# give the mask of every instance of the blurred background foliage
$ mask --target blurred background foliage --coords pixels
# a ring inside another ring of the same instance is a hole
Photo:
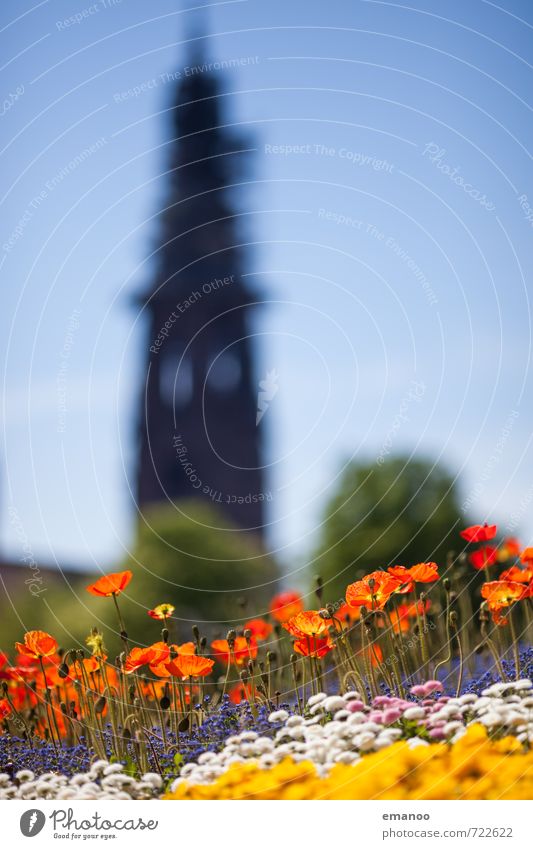
[[[270,599],[277,590],[278,570],[273,560],[265,555],[252,535],[236,530],[214,506],[194,500],[181,502],[179,508],[169,504],[158,505],[146,510],[131,554],[121,565],[102,565],[101,574],[129,568],[134,577],[119,601],[132,643],[148,644],[160,639],[161,623],[149,618],[147,611],[162,602],[169,602],[176,608],[171,625],[172,638],[183,641],[191,639],[191,626],[196,623],[209,635],[225,635],[229,627],[236,627],[246,619],[265,614]],[[116,615],[111,599],[96,598],[86,592],[85,586],[100,577],[99,573],[77,577],[70,573],[68,579],[54,573],[44,580],[45,591],[34,598],[22,581],[11,592],[11,606],[0,619],[0,644],[9,651],[15,639],[20,639],[24,631],[37,628],[51,632],[63,647],[81,646],[93,625],[103,631],[107,648],[112,653],[122,650],[116,631]]]
[[[132,552],[120,565],[102,565],[102,574],[128,567],[135,577],[119,601],[132,642],[147,644],[160,638],[160,623],[151,619],[146,611],[165,601],[176,607],[171,627],[173,640],[188,640],[195,622],[207,636],[224,636],[229,627],[238,627],[247,619],[266,614],[270,598],[278,591],[279,568],[272,558],[265,555],[253,535],[235,530],[215,506],[194,500],[155,506],[145,512]],[[311,589],[315,574],[324,578],[324,602],[342,599],[347,585],[366,572],[396,564],[408,565],[432,559],[444,567],[447,553],[459,545],[458,530],[471,521],[461,514],[455,478],[448,470],[427,460],[398,457],[387,458],[384,463],[352,463],[346,468],[335,493],[325,508],[321,539],[307,571],[307,590]],[[54,634],[62,646],[82,645],[92,626],[102,629],[110,654],[120,650],[112,601],[91,596],[84,588],[100,574],[75,576],[71,572],[67,578],[56,578],[38,598],[33,597],[21,580],[0,622],[0,646],[9,647],[26,629],[39,628]]]

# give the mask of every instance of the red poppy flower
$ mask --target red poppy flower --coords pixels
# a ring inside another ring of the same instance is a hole
[[[8,701],[4,699],[0,701],[0,719],[3,720],[10,716],[12,711]]]
[[[498,550],[491,546],[482,546],[477,550],[473,551],[469,556],[469,560],[470,562],[476,570],[484,569],[494,564],[497,560]]]
[[[354,583],[348,586],[346,592],[346,601],[350,606],[357,607],[365,606],[372,610],[382,609],[391,596],[401,585],[401,580],[391,575],[384,571],[376,571],[366,576],[361,580]]]
[[[309,636],[296,640],[293,647],[295,652],[306,657],[310,657],[321,658],[335,648],[335,643],[334,645],[329,637],[317,637]]]
[[[497,532],[497,525],[489,525],[486,523],[482,525],[476,525],[470,526],[460,532],[461,537],[470,543],[476,543],[489,541],[495,537]]]
[[[51,636],[43,631],[36,630],[27,632],[24,636],[24,644],[18,642],[15,644],[17,651],[29,658],[40,659],[54,655],[58,647],[57,641]]]
[[[283,627],[293,636],[299,639],[309,636],[322,636],[328,633],[329,621],[322,618],[317,611],[306,611],[299,613],[284,623]]]
[[[533,546],[525,548],[522,552],[520,558],[522,563],[529,564],[527,563],[533,562]]]
[[[273,626],[264,619],[260,618],[249,620],[244,626],[244,630],[249,630],[252,632],[252,636],[257,640],[262,641],[267,639],[272,632]]]
[[[272,615],[278,622],[283,623],[303,610],[304,605],[300,594],[295,591],[290,590],[279,593],[271,600],[270,611]]]
[[[215,658],[226,665],[234,661],[238,666],[242,665],[251,659],[255,659],[257,655],[257,644],[252,636],[249,646],[246,638],[237,636],[235,639],[233,647],[231,651],[227,640],[216,640],[212,642],[211,646],[214,652]]]
[[[195,677],[204,677],[210,673],[214,665],[214,660],[202,656],[182,654],[176,657],[166,665],[173,674],[180,676],[184,678]]]
[[[132,572],[128,570],[110,574],[100,578],[93,584],[86,587],[87,591],[96,596],[101,597],[108,597],[118,594],[124,590],[130,582],[132,578]]]

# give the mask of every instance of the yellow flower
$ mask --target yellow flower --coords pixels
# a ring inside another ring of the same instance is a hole
[[[414,800],[439,799],[530,799],[533,792],[533,752],[524,750],[514,736],[492,742],[481,725],[474,725],[453,745],[442,743],[412,748],[405,742],[398,742],[383,750],[365,756],[354,766],[336,765],[325,779],[318,776],[313,764],[286,759],[271,769],[261,769],[256,762],[234,764],[211,785],[179,784],[175,791],[167,794],[166,799],[312,800],[317,799],[341,800],[360,799]]]

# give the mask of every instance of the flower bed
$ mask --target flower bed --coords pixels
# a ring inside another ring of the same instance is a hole
[[[165,799],[304,800],[394,799],[400,800],[455,799],[530,799],[533,792],[533,752],[524,753],[521,745],[514,736],[497,741],[490,740],[482,726],[472,726],[464,736],[453,745],[440,744],[413,747],[404,741],[395,743],[381,751],[369,754],[355,766],[336,765],[325,778],[320,777],[314,764],[307,761],[296,762],[288,757],[269,770],[261,769],[257,762],[234,764],[213,783],[196,785],[182,781]]]
[[[431,562],[374,571],[347,586],[345,600],[324,605],[322,583],[317,584],[318,609],[304,610],[301,595],[291,590],[273,598],[269,616],[251,619],[210,642],[194,625],[192,641],[180,643],[171,638],[174,608],[170,603],[157,604],[147,613],[161,628],[159,641],[133,645],[122,616],[119,598],[134,578],[129,570],[101,577],[87,588],[92,595],[112,601],[123,651],[111,662],[101,633],[93,628],[86,642],[91,652],[60,648],[52,635],[38,630],[26,632],[13,662],[1,655],[0,798],[118,799],[187,798],[256,798],[475,798],[482,792],[491,798],[520,798],[531,790],[531,746],[533,739],[532,650],[526,645],[533,593],[533,548],[521,551],[515,540],[491,546],[497,527],[478,524],[463,531],[473,569],[483,573],[478,622],[473,620],[463,555],[443,573]]]

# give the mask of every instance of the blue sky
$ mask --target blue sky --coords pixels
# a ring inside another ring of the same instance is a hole
[[[525,543],[533,537],[531,326],[530,294],[533,252],[532,109],[533,14],[529,3],[516,0],[402,4],[369,0],[294,3],[245,0],[209,6],[207,60],[232,62],[221,81],[226,122],[245,130],[255,151],[251,178],[239,196],[246,220],[245,239],[251,244],[250,285],[270,303],[257,319],[258,379],[276,368],[280,387],[262,423],[268,434],[271,546],[287,564],[311,551],[325,502],[344,463],[351,457],[374,460],[383,452],[406,451],[441,459],[459,478],[462,496],[475,519],[497,519],[505,530],[520,530]],[[155,216],[165,197],[172,73],[185,73],[194,2],[124,0],[19,2],[5,0],[0,9],[3,94],[0,340],[3,386],[3,447],[0,481],[2,553],[17,558],[25,541],[42,560],[104,567],[123,559],[133,539],[134,516],[130,494],[135,403],[142,375],[143,324],[131,299],[149,280]]]

